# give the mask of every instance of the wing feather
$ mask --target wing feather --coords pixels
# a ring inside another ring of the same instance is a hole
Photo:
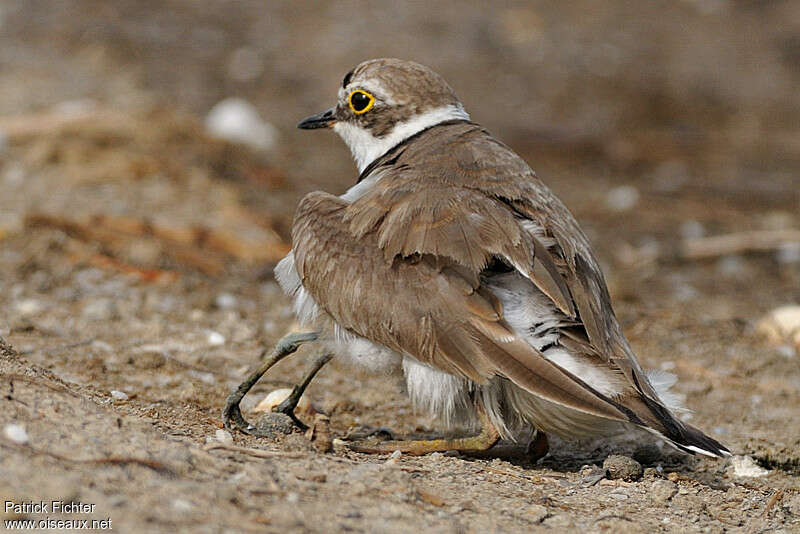
[[[293,233],[296,259],[303,286],[310,291],[317,303],[341,326],[361,336],[407,354],[447,372],[484,384],[494,376],[503,376],[541,398],[582,412],[613,419],[628,420],[622,412],[587,386],[545,358],[539,352],[517,336],[504,320],[499,300],[473,277],[463,277],[464,268],[452,260],[426,255],[416,258],[395,257],[388,263],[378,243],[377,233],[366,234],[360,239],[354,239],[345,220],[346,202],[336,197],[323,193],[311,193],[302,200],[297,212]]]

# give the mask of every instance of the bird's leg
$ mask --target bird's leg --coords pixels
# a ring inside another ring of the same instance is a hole
[[[287,335],[279,341],[268,358],[264,359],[258,367],[233,391],[228,395],[222,414],[223,423],[226,428],[231,430],[236,429],[246,434],[260,435],[255,430],[254,426],[249,423],[243,418],[239,405],[242,399],[261,377],[273,366],[285,357],[295,352],[304,343],[314,341],[318,338],[318,332],[310,333],[295,333]],[[262,359],[266,353],[266,349],[262,354]]]
[[[290,417],[293,421],[300,429],[305,431],[308,427],[296,417],[294,411],[301,397],[311,381],[321,368],[329,362],[332,358],[334,354],[327,352],[320,356],[316,361],[303,380],[299,385],[295,385],[290,395],[277,406],[273,407],[272,412],[282,413]]]
[[[473,436],[449,439],[415,440],[395,440],[372,443],[365,441],[354,442],[349,445],[351,449],[358,452],[383,454],[398,451],[411,455],[422,455],[435,452],[443,452],[453,450],[466,453],[473,453],[488,450],[501,438],[499,432],[489,419],[483,407],[478,403],[477,407],[481,428],[480,432]]]

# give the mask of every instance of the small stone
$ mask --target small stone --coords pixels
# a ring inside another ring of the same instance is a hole
[[[656,467],[645,467],[643,473],[643,477],[646,478],[655,478],[659,477],[660,473],[659,469]]]
[[[333,439],[330,430],[330,420],[328,416],[324,414],[316,414],[312,424],[306,433],[306,437],[312,444],[317,451],[323,453],[330,452],[333,448]]]
[[[89,320],[106,321],[120,317],[115,302],[111,299],[97,299],[89,302],[84,306],[81,312],[82,317]]]
[[[596,484],[601,480],[605,478],[606,474],[605,470],[596,465],[585,465],[580,469],[581,483],[585,486],[592,486]]]
[[[239,98],[228,98],[215,105],[209,112],[206,118],[206,129],[211,136],[232,142],[245,144],[257,150],[269,150],[274,147],[277,139],[277,131],[274,126],[262,120],[256,108],[248,102]]]
[[[224,309],[231,309],[236,307],[238,303],[237,298],[233,295],[229,293],[220,293],[216,298],[214,303],[217,308]]]
[[[233,438],[230,432],[226,430],[222,429],[218,429],[215,433],[215,439],[219,442],[225,444],[233,444]]]
[[[286,502],[290,504],[296,504],[299,502],[300,498],[299,499],[299,494],[295,492],[289,492],[286,496]]]
[[[15,424],[7,424],[4,429],[4,433],[7,438],[15,443],[23,445],[29,443],[29,437],[26,430],[23,425]]]
[[[618,212],[628,211],[638,203],[640,195],[637,189],[631,186],[619,186],[609,190],[606,195],[606,205],[611,209]]]
[[[800,305],[795,304],[776,308],[758,322],[756,328],[759,334],[763,335],[772,345],[780,345],[789,344],[794,346],[800,348]]]
[[[776,258],[779,263],[786,264],[791,264],[800,263],[800,243],[786,243],[778,248],[776,252]]]
[[[121,401],[125,401],[129,399],[129,397],[125,392],[117,390],[112,390],[110,393],[112,398],[115,400]]]
[[[207,343],[211,346],[221,346],[225,344],[226,338],[221,334],[217,332],[213,331],[207,331]]]
[[[731,464],[734,476],[741,477],[761,477],[769,474],[769,471],[756,464],[750,456],[734,456],[731,460]]]
[[[186,512],[190,511],[195,507],[192,503],[186,500],[182,499],[174,499],[171,504],[174,510],[180,512]]]
[[[734,277],[743,273],[746,269],[744,261],[741,256],[735,255],[726,255],[718,260],[717,265],[718,272],[724,276]]]
[[[113,346],[103,341],[99,340],[94,340],[91,344],[91,348],[104,352],[109,353],[113,351]]]
[[[668,480],[657,480],[652,485],[648,493],[652,500],[657,503],[665,504],[678,493],[678,488],[676,484]]]
[[[34,315],[42,311],[43,307],[39,301],[35,299],[25,299],[16,303],[15,307],[17,312],[22,316],[27,316]]]
[[[681,224],[679,229],[681,236],[685,239],[702,238],[705,234],[705,230],[702,224],[695,220],[687,220]]]
[[[536,504],[529,504],[523,507],[523,511],[526,518],[535,523],[539,523],[543,521],[549,514],[548,509],[544,506]]]
[[[395,465],[397,464],[397,460],[402,456],[402,452],[399,450],[394,450],[396,451],[392,452],[388,459],[386,460],[385,464],[390,465]]]
[[[258,419],[255,425],[258,432],[271,437],[276,437],[280,435],[290,434],[294,431],[295,427],[294,423],[290,417],[282,413],[266,412]]]
[[[603,468],[607,471],[609,480],[620,479],[630,481],[638,480],[643,475],[643,469],[640,463],[630,457],[619,455],[609,455],[603,463]]]

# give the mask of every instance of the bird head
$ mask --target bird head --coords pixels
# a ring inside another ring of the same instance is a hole
[[[345,75],[334,107],[305,119],[297,125],[302,129],[331,128],[340,135],[350,149],[360,171],[367,167],[370,163],[404,140],[436,124],[451,120],[470,120],[468,115],[452,89],[442,77],[427,67],[414,62],[395,59],[376,59],[363,62]]]

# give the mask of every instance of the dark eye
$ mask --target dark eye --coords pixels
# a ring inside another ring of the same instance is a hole
[[[356,114],[362,114],[370,110],[374,104],[375,98],[370,94],[362,90],[355,90],[349,96],[348,101],[350,109]]]

